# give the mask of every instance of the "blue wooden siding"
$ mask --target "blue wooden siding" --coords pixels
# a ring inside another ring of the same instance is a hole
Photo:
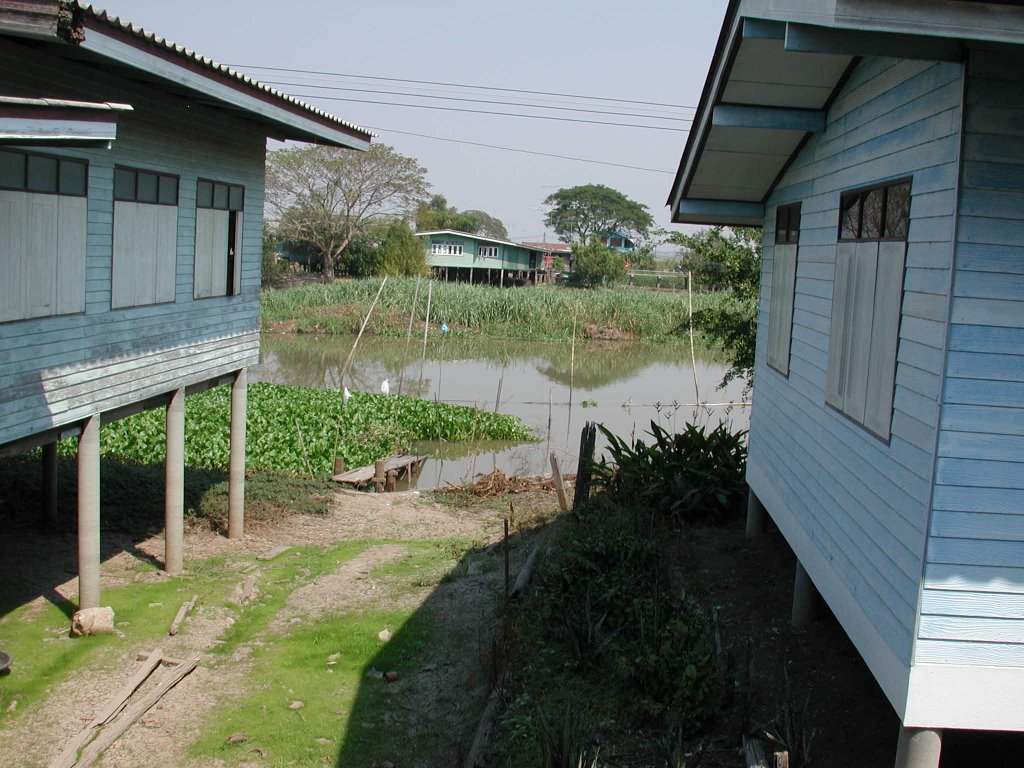
[[[970,52],[966,97],[963,172],[949,342],[935,482],[936,481],[915,662],[1024,666],[1024,55],[980,48]]]
[[[84,66],[61,65],[38,52],[9,41],[0,41],[0,70],[8,93],[128,102],[136,108],[119,124],[118,139],[111,150],[52,150],[58,154],[89,160],[85,314],[0,324],[0,443],[191,384],[214,378],[258,361],[259,304],[265,138],[260,130],[224,112],[212,110]],[[120,164],[179,175],[175,301],[171,303],[110,310],[113,203],[113,165]],[[201,176],[245,185],[240,295],[193,300],[196,180]],[[103,78],[103,89],[96,89],[93,77]]]
[[[823,594],[837,606],[855,604],[856,609],[836,610],[848,633],[888,649],[892,662],[872,666],[877,676],[892,675],[893,667],[909,667],[914,639],[936,437],[952,250],[953,218],[961,124],[962,69],[959,65],[869,57],[859,63],[829,110],[827,128],[807,143],[768,201],[765,233],[772,233],[777,205],[800,201],[802,208],[789,378],[766,367],[768,316],[773,266],[773,244],[764,245],[754,402],[752,413],[748,475],[755,493],[782,503],[791,541],[809,541],[830,572],[818,575]],[[912,177],[912,198],[891,438],[887,444],[824,403],[840,195],[842,191],[902,177]],[[891,699],[906,680],[880,680]],[[878,658],[861,647],[870,664]]]

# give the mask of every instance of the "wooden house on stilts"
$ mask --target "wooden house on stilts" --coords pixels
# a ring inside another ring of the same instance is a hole
[[[1024,731],[1024,4],[1016,2],[828,0],[732,0],[669,200],[675,222],[763,227],[762,277],[747,477],[752,492],[747,532],[756,533],[768,513],[798,557],[792,617],[807,621],[820,595],[841,623],[902,721],[896,764],[901,767],[937,768],[944,730]]]
[[[52,0],[0,0],[0,329],[0,456],[41,446],[50,516],[56,516],[56,440],[70,436],[78,439],[78,553],[80,608],[96,607],[100,601],[100,424],[149,408],[167,409],[166,570],[182,570],[184,400],[188,394],[225,382],[231,382],[230,537],[242,534],[245,454],[246,368],[258,360],[264,168],[267,137],[366,150],[372,134],[142,29],[81,3]]]

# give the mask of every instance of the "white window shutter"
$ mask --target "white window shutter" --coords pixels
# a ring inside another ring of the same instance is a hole
[[[871,344],[870,370],[867,385],[864,425],[873,432],[887,440],[890,435],[894,385],[898,345],[906,245],[904,241],[879,243],[879,248]]]
[[[826,375],[826,402],[840,409],[844,409],[846,372],[846,362],[848,346],[848,321],[852,281],[851,274],[855,251],[855,243],[839,243],[836,250],[827,370]]]
[[[797,244],[775,244],[773,252],[772,283],[769,312],[769,331],[768,364],[783,374],[788,376],[797,257]]]

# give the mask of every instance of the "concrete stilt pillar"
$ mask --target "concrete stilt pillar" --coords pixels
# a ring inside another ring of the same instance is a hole
[[[244,495],[246,440],[247,378],[247,371],[243,369],[238,371],[232,386],[230,424],[229,493],[228,539],[242,537],[244,530]]]
[[[55,442],[45,444],[42,449],[42,471],[45,496],[42,523],[45,528],[52,530],[58,528],[58,488],[57,473],[58,469],[57,444]]]
[[[802,565],[798,561],[796,568],[793,597],[791,622],[794,627],[800,627],[809,625],[817,618],[819,594],[811,579]]]
[[[747,512],[745,538],[749,540],[756,537],[764,532],[766,527],[767,515],[765,508],[753,490],[748,490]]]
[[[898,743],[895,764],[895,768],[939,768],[940,762],[942,738],[942,730],[934,729],[921,729],[901,727]]]
[[[184,435],[185,413],[185,389],[178,389],[173,394],[167,406],[166,421],[165,498],[165,561],[164,566],[167,573],[175,575],[183,572],[184,500]]]
[[[78,480],[78,564],[79,586],[79,609],[100,607],[100,415],[96,414],[85,421],[84,429],[79,439],[77,462]]]

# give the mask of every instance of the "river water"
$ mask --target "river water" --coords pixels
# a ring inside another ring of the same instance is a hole
[[[386,378],[392,393],[478,407],[518,416],[538,435],[538,442],[517,445],[506,443],[430,443],[415,445],[415,452],[430,456],[417,482],[420,489],[465,482],[497,468],[510,475],[551,474],[549,455],[554,452],[564,473],[576,472],[581,431],[587,421],[598,422],[620,437],[636,436],[647,441],[652,419],[671,432],[694,420],[712,427],[726,419],[736,429],[746,429],[749,417],[740,382],[718,389],[727,365],[706,350],[696,349],[693,367],[689,346],[613,341],[580,343],[438,338],[428,340],[425,352],[422,338],[407,340],[365,337],[359,343],[343,383],[339,377],[353,345],[354,337],[263,334],[260,366],[250,370],[250,380],[313,387],[378,392]],[[598,435],[598,455],[604,443]]]

